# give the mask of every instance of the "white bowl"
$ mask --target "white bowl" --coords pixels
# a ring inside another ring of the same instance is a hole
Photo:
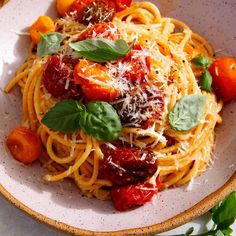
[[[131,211],[120,213],[115,211],[111,203],[82,197],[78,189],[70,181],[48,184],[41,179],[45,170],[36,163],[31,168],[20,165],[11,157],[5,146],[5,139],[10,130],[19,125],[21,117],[21,96],[17,90],[8,95],[3,92],[4,87],[14,74],[18,66],[25,60],[30,40],[28,36],[18,35],[19,31],[27,31],[27,27],[32,24],[39,15],[55,15],[55,11],[53,1],[47,0],[19,0],[11,1],[0,10],[0,73],[1,77],[0,84],[0,112],[1,116],[0,123],[0,191],[14,204],[34,217],[59,229],[76,234],[93,235],[92,231],[97,232],[95,235],[135,235],[161,232],[178,226],[202,214],[236,188],[235,160],[236,146],[236,128],[235,124],[236,116],[236,101],[226,105],[223,110],[223,124],[217,128],[216,148],[214,153],[216,162],[202,176],[195,179],[191,191],[187,191],[187,186],[166,190],[158,194],[154,200],[142,207]],[[205,37],[221,55],[236,55],[236,30],[235,26],[236,18],[236,0],[228,0],[224,1],[218,0],[213,1],[199,0],[187,0],[171,1],[161,0],[157,2],[160,7],[161,11],[169,16],[178,18],[190,25],[192,29]]]

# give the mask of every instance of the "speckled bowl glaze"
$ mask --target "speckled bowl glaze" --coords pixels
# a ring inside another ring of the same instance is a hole
[[[185,223],[202,214],[236,188],[235,158],[236,148],[236,128],[235,124],[236,116],[236,101],[226,105],[222,113],[224,122],[221,126],[217,127],[217,134],[216,147],[214,153],[216,162],[201,176],[196,178],[192,186],[192,191],[187,191],[187,186],[179,188],[166,190],[158,194],[152,202],[132,211],[122,213],[116,212],[110,202],[104,202],[93,199],[83,198],[78,190],[71,182],[67,181],[51,184],[45,183],[41,178],[45,170],[36,163],[31,167],[27,167],[20,165],[11,157],[5,146],[5,138],[11,129],[19,125],[21,117],[21,100],[19,92],[15,90],[9,95],[4,94],[3,88],[12,77],[18,67],[24,60],[27,54],[28,45],[30,41],[28,36],[18,35],[18,31],[27,31],[27,27],[40,15],[47,14],[53,16],[55,12],[53,1],[47,0],[19,0],[11,1],[0,10],[0,28],[1,32],[0,43],[0,73],[1,77],[0,84],[0,112],[1,116],[0,125],[0,192],[15,205],[37,219],[61,230],[78,235],[141,235],[162,232],[173,228]],[[230,0],[220,1],[200,0],[196,1],[192,0],[161,0],[156,2],[163,14],[183,20],[195,31],[207,38],[221,55],[236,55],[236,30],[235,26],[236,18],[236,0]]]

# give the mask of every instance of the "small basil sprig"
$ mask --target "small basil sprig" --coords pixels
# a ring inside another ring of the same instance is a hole
[[[200,79],[201,89],[207,91],[207,92],[211,92],[212,90],[212,77],[209,71],[207,70],[206,69],[200,77]]]
[[[37,52],[38,56],[43,57],[41,56],[50,55],[56,53],[59,51],[60,45],[63,40],[63,36],[62,34],[57,32],[55,32],[51,33],[41,34],[41,37],[37,47]]]
[[[115,140],[120,136],[122,127],[120,119],[116,111],[109,103],[101,101],[93,101],[88,104],[87,108],[80,102],[73,100],[67,99],[69,100],[63,100],[58,103],[47,112],[43,118],[41,122],[49,128],[57,131],[66,132],[73,132],[79,129],[81,129],[87,134],[99,140],[107,141],[111,141]]]
[[[89,103],[87,107],[87,111],[81,113],[80,125],[82,130],[89,135],[95,138],[96,139],[106,141],[111,141],[116,139],[120,136],[121,132],[121,128],[122,128],[120,119],[116,111],[111,105],[106,102],[98,101],[94,101]]]
[[[236,191],[234,191],[224,199],[224,200],[214,207],[213,207],[211,211],[212,215],[212,219],[215,224],[214,224],[212,229],[205,233],[197,235],[200,236],[232,236],[233,230],[229,227],[235,222],[236,218]],[[185,234],[179,235],[182,236],[187,236],[192,235],[193,231],[193,227],[192,227],[188,230],[187,230]]]
[[[217,229],[223,230],[228,229],[231,224],[236,220],[236,192],[234,192],[228,196],[225,200],[220,203],[217,209],[213,212],[213,216],[212,218],[215,224],[217,224]]]
[[[47,112],[41,121],[41,122],[49,128],[50,128],[57,131],[66,132],[72,132],[80,128],[80,123],[79,125],[80,117],[80,113],[86,110],[86,107],[81,103],[77,101],[70,99],[66,100],[62,100],[62,101],[58,103]]]
[[[200,85],[201,89],[207,91],[207,92],[211,92],[212,90],[212,77],[208,70],[212,62],[212,60],[207,57],[203,57],[202,56],[194,58],[192,60],[193,65],[197,66],[195,67],[200,67],[204,69],[204,71],[200,77]]]
[[[104,62],[113,61],[123,57],[130,52],[132,48],[135,41],[135,40],[132,42],[130,46],[126,43],[126,41],[122,39],[113,41],[103,38],[90,38],[92,39],[88,39],[81,41],[73,43],[69,43],[69,46],[77,52],[83,57],[90,60],[97,62]]]
[[[207,68],[211,65],[211,61],[208,57],[204,57],[200,56],[201,57],[197,57],[192,59],[192,63],[197,67]]]
[[[190,130],[196,126],[197,126],[203,114],[206,101],[206,97],[204,95],[194,94],[192,95],[184,96],[178,101],[177,102],[172,110],[169,114],[168,116],[169,122],[173,129],[177,130],[178,131],[186,131]]]

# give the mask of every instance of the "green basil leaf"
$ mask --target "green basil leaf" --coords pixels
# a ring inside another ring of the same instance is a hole
[[[60,45],[63,40],[63,36],[62,34],[57,32],[55,32],[51,33],[41,34],[41,37],[37,47],[37,52],[38,56],[43,57],[41,56],[50,55],[56,53],[59,51]]]
[[[236,191],[232,193],[229,196],[224,199],[220,205],[215,211],[213,214],[212,218],[215,224],[217,224],[217,229],[219,229],[223,230],[229,228],[230,225],[233,224],[236,219]]]
[[[218,204],[211,209],[210,212],[213,213],[218,209],[221,203]]]
[[[222,230],[223,234],[226,236],[231,236],[231,235],[233,232],[234,231],[230,228]]]
[[[102,62],[113,61],[123,57],[130,52],[132,48],[135,41],[134,40],[130,46],[123,39],[117,40],[114,41],[102,38],[90,38],[92,39],[88,39],[74,43],[70,43],[69,46],[77,52],[83,57],[90,60],[97,62]]]
[[[122,127],[120,119],[116,111],[109,103],[100,101],[93,101],[88,104],[87,108],[87,112],[82,112],[81,115],[80,124],[81,128],[84,132],[98,140],[109,141],[115,140],[120,136]]]
[[[217,230],[214,234],[211,235],[213,236],[225,236],[223,232],[221,230]]]
[[[175,105],[171,112],[170,112],[168,116],[169,122],[173,129],[177,130],[178,131],[186,131],[190,130],[196,126],[197,126],[203,114],[205,106],[206,101],[206,97],[204,95],[194,94],[195,95],[190,95],[182,97]]]
[[[207,68],[208,67],[211,65],[211,61],[208,57],[204,57],[200,56],[201,57],[197,57],[192,59],[192,63],[197,67]]]
[[[80,128],[79,122],[80,118],[80,113],[86,110],[86,107],[81,103],[77,101],[69,99],[65,100],[63,100],[59,102],[47,112],[41,121],[41,122],[49,128],[50,128],[57,131],[66,132],[71,132],[75,131]]]
[[[201,87],[202,90],[208,91],[206,92],[211,92],[212,90],[212,77],[208,70],[207,70],[201,75],[200,79]]]

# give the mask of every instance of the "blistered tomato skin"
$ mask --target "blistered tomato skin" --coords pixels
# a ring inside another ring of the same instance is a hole
[[[66,56],[62,58],[62,57],[58,55],[54,55],[50,57],[49,57],[48,61],[45,67],[43,75],[43,83],[48,92],[53,96],[57,98],[65,99],[72,98],[76,99],[80,98],[80,90],[79,86],[74,83],[73,72],[74,67],[77,63],[78,61],[77,59],[73,59],[70,57]]]
[[[112,20],[115,14],[116,10],[116,6],[113,0],[75,0],[68,10],[68,14],[69,14],[75,17],[79,22],[87,25],[91,23],[91,24],[95,24],[101,22],[108,22]]]
[[[114,16],[116,11],[116,7],[114,2],[112,1],[114,0],[98,0],[91,2],[83,11],[83,17],[80,22],[88,25],[89,23],[94,24],[101,22],[108,22],[112,20]]]
[[[80,41],[91,38],[105,38],[110,40],[114,40],[119,39],[119,35],[120,35],[118,30],[110,21],[109,23],[105,22],[101,22],[99,23],[89,27],[84,31],[81,33],[78,40]]]
[[[128,6],[129,8],[132,2],[132,0],[115,0],[116,6],[117,6],[117,10],[118,12],[123,10],[127,8]]]
[[[138,84],[147,83],[149,79],[150,69],[150,57],[148,56],[143,56],[143,51],[144,49],[139,44],[135,44],[132,49],[130,53],[125,56],[125,57],[120,59],[113,63],[115,65],[118,67],[120,63],[127,68],[126,73],[122,76],[124,77],[132,83],[134,84]],[[115,77],[118,75],[114,75]]]
[[[68,9],[67,12],[68,15],[72,15],[72,16],[76,17],[76,18],[79,22],[83,17],[83,12],[86,7],[91,3],[92,3],[92,0],[75,0]]]
[[[219,98],[226,102],[232,100],[236,98],[236,60],[235,58],[227,57],[222,57],[224,58],[220,58],[216,59],[210,67],[209,70],[213,78],[213,88]]]
[[[140,87],[135,87],[126,93],[122,95],[122,99],[120,101],[113,105],[116,110],[121,118],[122,124],[131,124],[135,127],[149,128],[153,123],[161,118],[162,113],[164,109],[164,96],[163,92],[156,87],[144,84]],[[129,103],[126,102],[128,99]]]
[[[8,148],[15,159],[27,165],[32,163],[34,161],[40,156],[42,148],[40,139],[37,134],[30,130],[30,129],[23,127],[18,127],[13,130],[9,135],[6,142]]]
[[[58,12],[60,16],[63,16],[61,17],[65,16],[68,10],[72,4],[73,4],[74,0],[56,0],[56,7]]]
[[[149,202],[158,191],[161,185],[161,184],[158,180],[156,185],[155,185],[148,183],[132,185],[122,186],[113,186],[111,190],[111,195],[112,201],[115,207],[118,211],[124,211],[137,207],[141,206],[146,203]]]
[[[83,94],[84,94],[87,99],[91,101],[98,100],[103,101],[110,102],[114,100],[120,95],[119,91],[111,85],[113,79],[107,74],[107,68],[97,63],[94,63],[87,60],[80,60],[80,61],[76,66],[74,70],[74,77],[75,83],[77,83],[81,86]]]
[[[134,183],[143,182],[150,177],[153,176],[157,169],[156,158],[152,151],[145,149],[134,148],[121,146],[117,146],[115,150],[103,144],[102,149],[104,155],[103,159],[100,163],[99,172],[101,177],[110,180],[113,184],[118,185],[125,185]]]

